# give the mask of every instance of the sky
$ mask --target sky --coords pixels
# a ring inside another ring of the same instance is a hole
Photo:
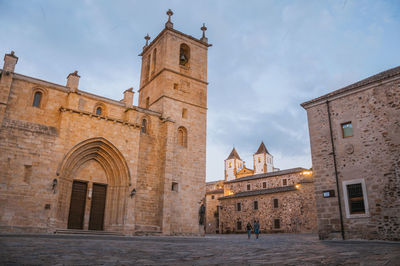
[[[167,19],[166,11],[170,8],[174,13],[172,20],[175,29],[198,38],[202,37],[200,28],[204,22],[208,28],[206,35],[213,46],[209,48],[208,57],[207,175],[207,181],[224,179],[224,162],[234,146],[248,168],[253,168],[252,157],[262,140],[274,158],[274,166],[283,169],[298,167],[312,168],[306,111],[300,107],[301,103],[358,81],[380,72],[400,65],[400,0],[388,1],[341,0],[331,1],[265,1],[235,1],[231,0],[175,1],[100,1],[0,0],[0,53],[4,54],[14,50],[19,59],[15,72],[60,84],[65,85],[67,75],[75,70],[81,75],[79,89],[117,100],[122,99],[124,90],[131,87],[137,92],[139,84],[141,59],[138,55],[141,51],[145,42],[144,37],[147,33],[154,39],[163,28]]]

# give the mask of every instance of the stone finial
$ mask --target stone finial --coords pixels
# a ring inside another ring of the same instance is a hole
[[[126,107],[128,108],[132,108],[133,106],[133,99],[134,95],[133,88],[130,88],[124,91],[124,97],[123,102],[124,102]]]
[[[173,26],[173,23],[171,21],[171,16],[174,14],[172,10],[171,9],[167,9],[169,10],[165,13],[168,15],[168,20],[165,25],[166,28],[171,28],[172,30]]]
[[[78,89],[80,76],[79,77],[78,72],[76,69],[74,72],[69,74],[67,77],[67,82],[66,86],[70,88],[71,92],[77,92]]]
[[[199,40],[206,43],[208,43],[208,39],[205,35],[205,31],[207,30],[207,26],[206,28],[205,23],[203,23],[203,26],[199,29],[201,29],[203,33],[202,34],[202,38]]]
[[[148,43],[151,38],[148,33],[144,38],[146,40],[145,47],[149,46],[148,45]]]
[[[17,65],[18,57],[14,55],[16,54],[12,50],[10,54],[5,54],[4,59],[3,71],[7,72],[6,73],[10,72],[14,72],[15,68],[16,63]]]

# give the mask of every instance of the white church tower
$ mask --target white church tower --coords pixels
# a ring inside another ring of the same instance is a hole
[[[259,147],[257,151],[253,156],[254,174],[259,174],[263,173],[272,172],[274,171],[273,161],[273,157],[268,151],[263,142],[262,142]]]
[[[241,170],[244,166],[244,162],[239,156],[235,148],[233,148],[233,149],[228,157],[225,161],[225,181],[228,181],[236,179],[237,175],[237,172]]]

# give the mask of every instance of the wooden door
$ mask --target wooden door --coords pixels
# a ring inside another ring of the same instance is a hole
[[[89,224],[89,230],[103,230],[104,219],[104,215],[106,199],[106,195],[107,185],[99,184],[95,184],[94,182],[93,186],[92,199],[90,215]]]
[[[83,229],[84,216],[86,199],[87,191],[87,183],[79,181],[73,181],[71,198],[69,214],[68,223],[68,229]]]

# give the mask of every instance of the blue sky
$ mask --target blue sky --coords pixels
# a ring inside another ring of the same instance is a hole
[[[200,28],[203,22],[208,26],[207,36],[213,45],[209,50],[208,61],[208,120],[207,143],[207,181],[222,179],[224,174],[223,163],[234,145],[247,166],[252,168],[252,155],[263,140],[275,160],[275,166],[283,169],[295,167],[311,167],[311,159],[306,112],[298,104],[340,88],[387,69],[400,65],[400,1],[235,1],[82,1],[0,0],[0,54],[14,50],[19,59],[15,72],[65,85],[67,74],[77,69],[81,75],[80,89],[111,98],[120,100],[125,89],[132,87],[137,91],[139,83],[141,59],[138,55],[144,44],[144,37],[148,32],[152,39],[163,29],[167,17],[165,13],[170,7],[174,12],[173,20],[174,28],[200,39],[201,35]]]

